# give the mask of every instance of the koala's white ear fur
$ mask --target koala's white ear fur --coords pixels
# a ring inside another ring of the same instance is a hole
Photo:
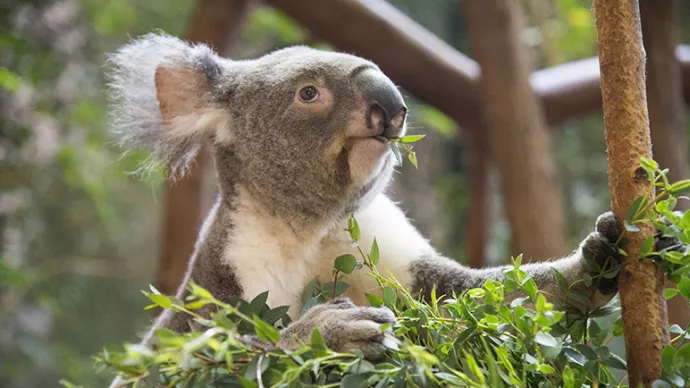
[[[108,70],[110,108],[110,122],[113,133],[118,137],[121,145],[134,148],[141,147],[150,149],[155,158],[169,166],[174,175],[185,171],[205,140],[218,128],[227,124],[223,122],[228,116],[212,102],[210,96],[213,87],[207,66],[214,66],[215,76],[220,70],[216,54],[204,45],[193,46],[171,36],[150,33],[122,47],[108,58],[110,66]]]
[[[159,109],[164,123],[171,126],[176,119],[187,115],[194,114],[203,108],[204,93],[210,86],[204,76],[199,72],[193,69],[184,66],[159,65],[156,69],[154,78],[156,90],[156,95],[159,102]]]

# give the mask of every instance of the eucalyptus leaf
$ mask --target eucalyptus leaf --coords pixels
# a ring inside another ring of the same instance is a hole
[[[555,338],[548,333],[540,331],[536,334],[535,338],[535,342],[536,342],[542,345],[552,347],[556,347],[558,344]]]
[[[372,264],[376,266],[379,262],[379,249],[378,244],[376,238],[374,238],[370,252],[369,256]]]
[[[334,268],[346,274],[352,273],[357,263],[356,258],[351,254],[346,254],[336,258],[334,264]]]

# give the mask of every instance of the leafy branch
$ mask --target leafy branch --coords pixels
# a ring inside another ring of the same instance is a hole
[[[349,286],[344,280],[359,270],[376,279],[378,286],[364,294],[372,307],[386,306],[394,312],[397,322],[390,327],[396,336],[384,342],[391,350],[387,358],[375,362],[364,359],[360,352],[340,353],[329,350],[318,330],[297,350],[280,349],[276,345],[280,338],[279,326],[289,325],[288,306],[270,307],[266,304],[268,293],[261,293],[248,302],[238,298],[221,302],[206,290],[192,283],[184,300],[162,295],[154,288],[144,293],[152,303],[146,308],[168,308],[191,319],[192,332],[181,334],[165,329],[156,330],[156,349],[126,344],[123,350],[106,349],[95,358],[98,364],[124,377],[123,387],[140,387],[155,381],[171,387],[210,387],[233,386],[257,387],[320,386],[328,387],[391,386],[542,387],[623,386],[625,379],[617,379],[613,370],[625,370],[627,364],[609,348],[611,341],[624,333],[617,306],[608,306],[592,311],[587,295],[578,293],[578,284],[591,285],[600,280],[614,277],[620,266],[605,265],[595,268],[592,275],[570,285],[557,271],[555,276],[561,291],[582,307],[579,311],[558,312],[548,300],[551,295],[537,288],[536,282],[522,268],[522,257],[518,255],[504,272],[504,282],[487,281],[480,287],[449,295],[438,295],[434,289],[426,300],[409,293],[396,278],[382,275],[377,268],[383,259],[375,238],[367,252],[362,247],[362,233],[353,215],[345,229],[357,254],[344,254],[334,259],[332,280],[322,285],[317,278],[308,284],[302,296],[303,311],[347,291]],[[651,202],[639,201],[629,210],[627,222],[618,245],[644,221],[660,228],[659,236],[672,236],[687,244],[690,240],[690,216],[673,213],[680,194],[690,191],[690,180],[671,184],[655,163],[644,159],[643,166],[652,184],[663,189]],[[663,350],[663,379],[655,385],[681,387],[690,382],[690,345],[683,339],[690,339],[690,329],[674,325],[669,330],[674,336],[672,344]],[[678,290],[666,291],[667,298],[679,294],[690,300],[690,254],[669,249],[654,252],[653,241],[643,247],[643,256],[666,268],[670,278],[678,283]],[[618,320],[600,320],[611,315]],[[201,309],[214,312],[208,315],[202,314]],[[63,386],[77,387],[64,380]]]

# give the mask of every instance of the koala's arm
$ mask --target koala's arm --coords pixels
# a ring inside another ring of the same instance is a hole
[[[435,251],[428,242],[407,219],[401,209],[384,195],[379,195],[369,206],[355,216],[362,232],[361,245],[367,248],[375,236],[379,247],[381,260],[378,266],[379,271],[384,275],[389,271],[415,295],[419,292],[426,296],[434,286],[437,294],[449,296],[454,292],[459,293],[467,289],[481,287],[486,279],[501,281],[505,278],[503,272],[507,267],[495,267],[480,269],[468,268],[451,259],[444,257]],[[610,281],[599,284],[599,289],[594,286],[587,289],[580,280],[592,270],[583,256],[583,248],[591,251],[596,261],[603,264],[609,256],[617,254],[609,242],[617,240],[618,233],[612,213],[608,213],[598,219],[597,230],[589,235],[577,250],[567,257],[549,261],[522,265],[521,269],[526,272],[535,280],[539,289],[547,292],[554,296],[549,300],[559,308],[563,308],[564,298],[560,291],[554,269],[561,273],[570,283],[578,282],[579,287],[592,296],[594,306],[600,306],[608,302],[616,292],[615,282]],[[365,286],[374,288],[374,283]]]
[[[468,268],[452,260],[439,255],[434,257],[424,257],[411,263],[410,268],[412,275],[412,289],[427,296],[435,286],[437,295],[445,295],[450,296],[453,292],[458,293],[468,289],[481,287],[487,279],[500,282],[504,280],[504,271],[513,267],[504,266],[476,269]],[[606,287],[596,286],[585,287],[581,281],[585,275],[592,272],[582,254],[581,247],[572,255],[552,261],[524,264],[520,268],[532,277],[540,290],[552,295],[548,300],[561,310],[567,306],[567,300],[560,288],[554,270],[562,274],[569,284],[578,284],[577,289],[585,292],[591,297],[592,307],[596,308],[604,305],[612,298],[616,291],[615,283],[611,284],[607,282]],[[511,299],[522,295],[516,294],[506,296]],[[585,244],[594,238],[591,234]]]

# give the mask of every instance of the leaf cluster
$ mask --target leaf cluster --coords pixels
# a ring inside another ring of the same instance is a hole
[[[521,269],[522,259],[520,255],[504,270],[504,282],[486,280],[482,286],[452,295],[438,295],[434,290],[426,298],[411,294],[392,276],[378,273],[379,249],[376,241],[365,251],[360,245],[360,230],[355,217],[350,217],[346,230],[360,257],[348,253],[334,259],[332,280],[322,284],[317,278],[308,284],[302,295],[303,312],[346,292],[348,288],[347,277],[356,271],[365,271],[377,281],[378,288],[365,295],[372,306],[392,309],[397,321],[392,325],[382,325],[382,333],[391,328],[395,336],[385,339],[384,344],[391,349],[385,358],[376,362],[364,358],[360,352],[341,353],[328,349],[319,330],[314,330],[309,341],[295,350],[277,347],[281,334],[280,327],[290,323],[287,306],[271,308],[266,304],[268,293],[262,293],[250,301],[240,300],[221,301],[196,284],[190,284],[188,297],[183,300],[163,295],[153,288],[144,294],[153,302],[148,308],[161,307],[188,315],[194,329],[182,335],[166,329],[157,329],[155,349],[129,344],[119,351],[105,350],[95,358],[99,365],[125,377],[124,386],[138,387],[151,386],[156,382],[171,387],[362,387],[451,386],[474,387],[588,387],[603,386],[626,387],[625,376],[626,362],[609,348],[611,340],[624,334],[618,307],[610,305],[593,311],[584,294],[578,294],[560,273],[554,273],[562,292],[581,306],[573,311],[557,311],[529,274]],[[690,180],[670,184],[655,162],[643,159],[642,165],[650,178],[650,190],[660,188],[659,195],[640,198],[629,210],[619,245],[628,233],[636,233],[640,223],[649,222],[661,230],[657,236],[674,236],[683,244],[690,244],[690,216],[672,213],[680,194],[690,190]],[[663,351],[663,377],[654,386],[682,387],[690,382],[690,344],[684,344],[683,339],[690,339],[689,329],[675,325],[670,328],[674,340]],[[655,253],[653,240],[642,247],[641,256],[664,267],[679,289],[667,290],[666,297],[679,294],[690,300],[690,254],[671,247]],[[590,284],[600,278],[611,278],[611,272],[621,270],[606,268],[582,281]]]

